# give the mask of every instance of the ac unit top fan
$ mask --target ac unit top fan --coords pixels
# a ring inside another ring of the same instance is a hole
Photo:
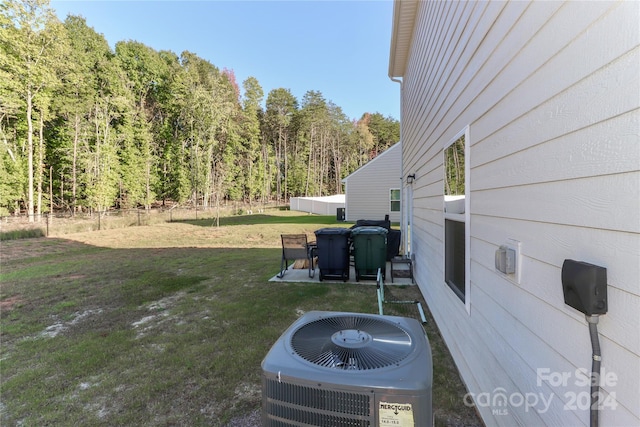
[[[263,426],[376,426],[381,425],[414,426],[427,426],[433,422],[431,405],[432,369],[431,350],[424,330],[418,320],[401,317],[354,313],[312,311],[302,316],[287,329],[273,346],[263,361]]]
[[[319,315],[317,319],[303,324],[292,333],[290,344],[295,354],[312,363],[321,367],[336,369],[359,370],[377,369],[396,364],[408,356],[413,350],[413,337],[398,322],[394,322],[381,317],[366,316],[349,313],[345,314]]]

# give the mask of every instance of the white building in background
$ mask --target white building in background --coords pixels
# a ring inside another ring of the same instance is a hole
[[[402,161],[402,144],[398,142],[343,179],[345,187],[345,199],[346,221],[356,221],[360,219],[383,220],[387,214],[391,222],[400,222],[401,215]]]
[[[290,209],[298,211],[322,215],[337,215],[337,208],[345,208],[345,194],[337,194],[339,195],[312,197],[290,197]]]

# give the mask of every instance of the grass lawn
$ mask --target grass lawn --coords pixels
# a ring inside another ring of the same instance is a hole
[[[336,225],[335,218],[282,211],[265,214],[224,218],[218,228],[209,220],[181,222],[73,234],[61,237],[1,241],[0,287],[0,425],[49,425],[222,426],[261,407],[260,362],[283,331],[304,311],[321,310],[377,313],[376,287],[366,284],[332,284],[272,283],[267,280],[277,273],[280,263],[280,233],[307,232],[311,238],[315,229]],[[481,425],[473,410],[463,405],[465,390],[434,322],[430,319],[426,326],[434,358],[434,407],[437,425]],[[387,299],[421,299],[417,286],[393,287],[386,294]],[[387,305],[385,314],[419,317],[414,306]]]

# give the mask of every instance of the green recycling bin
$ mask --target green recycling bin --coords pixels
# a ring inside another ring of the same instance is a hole
[[[356,279],[357,282],[361,278],[377,280],[378,269],[381,269],[383,278],[386,278],[387,239],[388,229],[375,226],[363,226],[352,229],[351,234],[353,245],[353,251]]]

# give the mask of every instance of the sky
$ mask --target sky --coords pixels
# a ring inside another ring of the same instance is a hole
[[[207,60],[220,69],[232,69],[241,88],[244,80],[251,76],[256,78],[263,89],[265,101],[270,90],[287,87],[300,103],[307,90],[320,91],[326,100],[340,107],[350,119],[358,119],[366,112],[382,114],[399,120],[400,86],[388,78],[388,68],[391,34],[393,2],[389,0],[343,0],[339,1],[317,0],[263,0],[259,1],[233,0],[168,1],[148,0],[126,1],[52,0],[50,4],[62,21],[68,14],[84,16],[89,27],[104,35],[112,49],[118,41],[134,40],[157,50],[170,50],[177,54],[187,50]]]

